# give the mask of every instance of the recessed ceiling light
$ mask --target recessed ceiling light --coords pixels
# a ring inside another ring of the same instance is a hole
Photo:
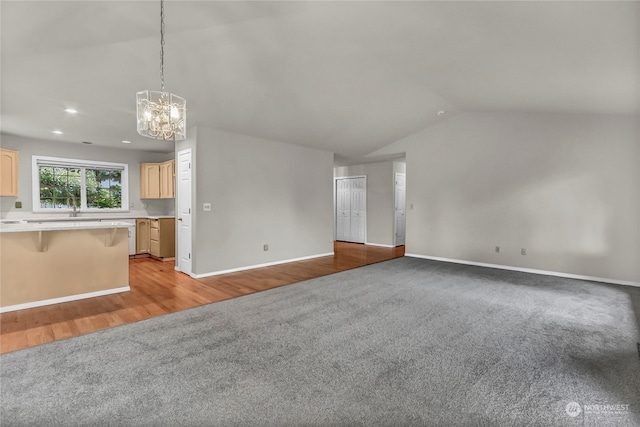
[[[446,112],[444,110],[440,110],[437,112],[437,116],[441,116],[445,115]]]
[[[75,109],[71,108],[66,108],[64,111],[70,114],[76,114],[79,112]]]
[[[62,135],[63,133],[62,131],[58,130],[55,130],[51,131],[51,132],[58,135]]]
[[[125,144],[131,144],[131,141],[127,140],[122,140],[121,142]]]

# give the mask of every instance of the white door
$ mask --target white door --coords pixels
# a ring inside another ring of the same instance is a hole
[[[336,237],[337,240],[345,241],[350,240],[351,232],[350,221],[351,217],[350,202],[350,179],[339,179],[336,182]]]
[[[366,217],[366,180],[363,176],[358,178],[341,178],[336,180],[336,240],[360,243],[365,243]]]
[[[406,199],[406,175],[402,173],[396,173],[395,176],[395,246],[405,245],[406,223],[406,213],[405,209]]]
[[[366,220],[365,216],[366,206],[366,185],[365,178],[355,178],[351,180],[351,237],[350,241],[360,243],[365,243],[365,238]]]
[[[177,209],[178,219],[177,223],[178,231],[177,235],[178,237],[178,261],[177,266],[178,270],[187,274],[192,274],[192,256],[191,252],[192,246],[192,165],[192,157],[191,148],[178,152],[177,173],[177,177],[178,182],[177,189]]]

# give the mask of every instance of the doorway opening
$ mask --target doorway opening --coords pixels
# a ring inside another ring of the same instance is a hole
[[[355,177],[344,177],[335,179],[336,208],[335,212],[336,220],[336,240],[345,242],[360,243],[365,243],[366,237],[366,176],[359,176]]]

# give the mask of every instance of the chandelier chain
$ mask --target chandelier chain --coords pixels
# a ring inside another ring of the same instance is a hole
[[[160,11],[161,23],[160,32],[161,38],[160,61],[161,86],[162,93],[165,88],[164,79],[164,43],[165,45],[164,38],[165,29],[164,18],[164,0],[161,0],[161,6]]]

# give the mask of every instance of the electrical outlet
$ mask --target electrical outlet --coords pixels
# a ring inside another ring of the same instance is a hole
[[[212,207],[211,203],[203,203],[203,211],[211,211]]]
[[[495,252],[498,253],[500,252],[500,246],[495,246]]]
[[[264,244],[263,247],[263,251],[268,251],[269,249],[269,248],[268,244]]]
[[[18,209],[22,208],[22,202],[20,201],[16,201],[15,204],[15,208],[19,208]]]
[[[527,255],[527,251],[526,248],[521,248],[521,255]]]

